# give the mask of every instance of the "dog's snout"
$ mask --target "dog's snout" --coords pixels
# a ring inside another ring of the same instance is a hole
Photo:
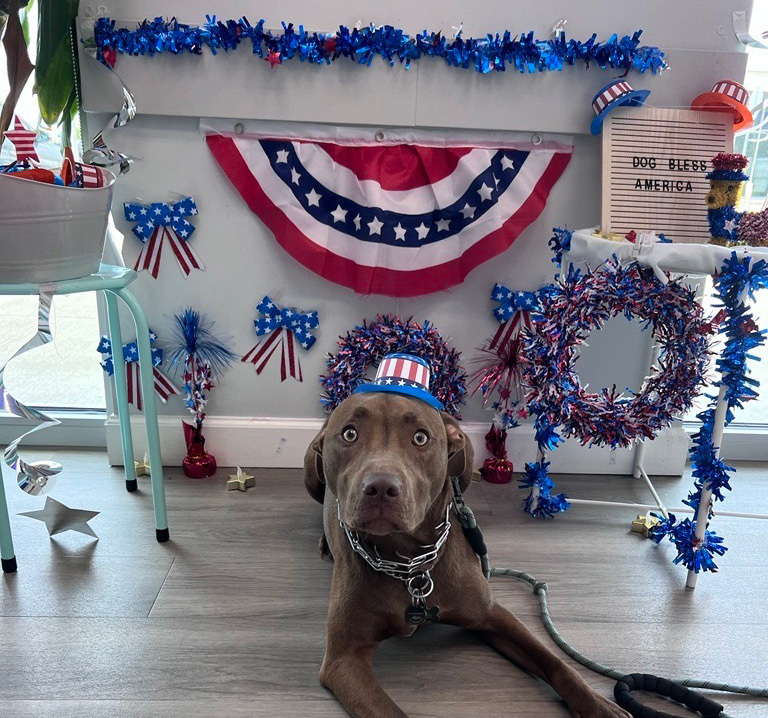
[[[363,479],[362,486],[363,494],[368,497],[384,500],[387,498],[396,498],[401,494],[402,488],[402,483],[398,477],[390,474],[374,473],[368,475]]]

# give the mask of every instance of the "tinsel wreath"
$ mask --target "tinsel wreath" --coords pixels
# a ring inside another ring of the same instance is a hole
[[[558,279],[541,299],[541,311],[532,314],[533,325],[526,342],[525,382],[529,389],[526,398],[528,409],[535,414],[535,436],[540,452],[539,461],[527,465],[520,487],[538,489],[538,496],[530,495],[524,503],[524,509],[535,516],[551,516],[569,507],[564,494],[552,495],[554,484],[549,476],[546,453],[555,449],[562,439],[560,434],[577,437],[583,444],[622,447],[630,445],[634,441],[652,437],[676,417],[690,410],[709,363],[709,338],[713,328],[705,318],[690,289],[673,282],[664,284],[651,271],[635,263],[623,268],[615,257],[596,271],[583,272],[571,267],[566,277]],[[582,388],[574,365],[578,356],[577,349],[593,331],[601,329],[606,320],[619,314],[644,320],[646,329],[650,327],[662,349],[658,365],[635,396],[624,396],[614,387],[593,395]],[[556,229],[551,243],[558,266],[570,242],[570,231]]]
[[[406,353],[418,356],[429,363],[432,374],[431,392],[445,407],[445,411],[460,419],[459,405],[463,403],[466,395],[466,374],[460,363],[460,352],[448,345],[430,321],[420,324],[409,318],[404,320],[397,316],[380,315],[373,321],[364,321],[339,339],[337,353],[326,355],[327,373],[319,378],[326,392],[320,399],[325,409],[329,413],[353,392],[365,379],[368,368],[375,368],[384,356],[393,353]]]
[[[747,299],[753,299],[756,291],[768,286],[768,265],[765,260],[754,261],[750,256],[737,257],[735,251],[724,263],[714,282],[716,297],[727,315],[720,325],[720,332],[725,336],[725,347],[716,363],[721,375],[721,382],[725,389],[724,399],[726,403],[725,425],[730,424],[734,417],[734,409],[743,408],[744,402],[757,398],[758,381],[750,377],[749,360],[758,360],[752,352],[765,342],[766,330],[760,330],[747,306]],[[707,509],[707,521],[713,512],[712,507],[714,501],[724,501],[724,491],[731,491],[730,479],[733,468],[725,464],[719,457],[719,448],[712,443],[718,397],[712,396],[710,406],[698,415],[701,425],[699,432],[694,435],[690,453],[692,472],[695,479],[694,489],[684,502],[698,513],[703,490],[711,497]],[[705,530],[702,539],[696,538],[697,518],[678,521],[671,513],[668,518],[658,517],[661,522],[650,530],[649,535],[657,544],[667,537],[676,547],[678,554],[674,561],[695,572],[718,570],[713,556],[722,556],[727,550],[722,538],[713,531]]]
[[[115,20],[105,17],[97,19],[94,28],[94,38],[85,40],[87,48],[95,45],[97,59],[110,67],[114,66],[117,54],[152,56],[159,54],[201,54],[206,46],[214,56],[221,50],[228,52],[250,42],[253,54],[275,66],[292,59],[324,67],[343,57],[361,66],[369,66],[377,56],[393,67],[397,61],[405,68],[424,57],[442,58],[452,68],[473,69],[479,73],[502,72],[508,68],[524,73],[555,71],[581,63],[590,68],[659,73],[667,67],[663,51],[656,47],[639,45],[642,30],[620,37],[616,33],[601,43],[595,33],[585,41],[567,39],[563,30],[546,39],[537,39],[532,31],[520,34],[507,30],[494,34],[488,33],[476,38],[463,38],[460,25],[452,39],[445,38],[442,31],[424,31],[412,37],[399,28],[390,25],[354,27],[341,26],[333,33],[307,32],[302,25],[282,22],[282,32],[265,29],[263,19],[252,25],[244,18],[218,21],[215,15],[206,15],[206,22],[197,27],[158,17],[141,21],[135,29],[116,28]]]
[[[526,398],[529,408],[543,423],[560,431],[567,437],[576,437],[585,445],[626,447],[635,441],[652,438],[675,419],[691,410],[709,362],[711,326],[705,319],[692,290],[676,282],[662,283],[651,270],[634,263],[623,267],[615,257],[595,271],[582,272],[574,267],[542,299],[542,312],[533,315],[533,327],[527,342],[524,369],[529,390]],[[574,365],[579,355],[577,349],[595,331],[600,330],[608,319],[619,315],[643,320],[645,329],[650,328],[661,349],[659,362],[638,392],[626,397],[613,386],[591,394],[582,387]]]

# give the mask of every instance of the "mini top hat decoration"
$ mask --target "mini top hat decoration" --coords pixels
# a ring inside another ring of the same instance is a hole
[[[395,353],[384,356],[379,366],[373,384],[361,384],[354,393],[382,392],[401,393],[421,400],[438,410],[444,410],[444,405],[429,392],[431,374],[429,364],[423,359],[414,355],[399,353]]]
[[[621,106],[642,106],[650,94],[650,90],[634,90],[625,80],[617,80],[603,87],[594,97],[592,101],[592,107],[596,116],[592,121],[590,128],[591,134],[596,135],[601,134],[603,121],[609,112]]]
[[[733,115],[734,123],[734,131],[740,131],[750,128],[754,122],[752,114],[746,105],[749,99],[749,92],[739,83],[732,80],[721,80],[715,84],[711,92],[704,93],[696,97],[691,104],[691,109],[705,111],[728,112]]]

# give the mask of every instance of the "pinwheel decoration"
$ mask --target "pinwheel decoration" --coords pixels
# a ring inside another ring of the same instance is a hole
[[[320,326],[317,310],[304,313],[294,308],[281,308],[272,301],[269,296],[265,296],[256,309],[264,316],[255,318],[254,325],[258,336],[266,337],[250,350],[240,361],[253,363],[257,374],[261,374],[271,358],[279,347],[281,348],[281,381],[285,381],[288,374],[301,383],[303,379],[299,358],[295,346],[296,342],[305,350],[310,349],[317,339],[310,331]]]
[[[173,204],[161,203],[152,203],[148,205],[124,202],[124,216],[127,221],[136,223],[132,231],[144,244],[134,267],[136,271],[148,270],[155,280],[158,276],[163,246],[166,239],[171,247],[183,276],[187,278],[193,269],[204,270],[205,266],[190,245],[189,240],[196,228],[186,219],[199,213],[193,198],[188,196]]]
[[[126,343],[122,348],[125,367],[128,402],[136,407],[140,412],[143,408],[143,401],[140,376],[138,347],[137,341]],[[179,390],[172,381],[160,368],[163,363],[163,350],[153,346],[151,350],[155,392],[158,398],[165,404],[170,396],[180,394]],[[114,375],[113,347],[109,338],[105,335],[102,336],[97,349],[104,357],[101,362],[101,366],[110,377]],[[154,344],[157,340],[157,335],[150,330],[150,343]]]

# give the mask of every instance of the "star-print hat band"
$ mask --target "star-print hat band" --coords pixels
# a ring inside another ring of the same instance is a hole
[[[429,364],[422,358],[408,354],[397,353],[387,355],[383,358],[378,368],[375,380],[370,384],[363,384],[356,389],[354,393],[387,392],[404,394],[421,400],[438,410],[443,410],[444,406],[439,400],[430,394],[429,389],[431,374]]]

